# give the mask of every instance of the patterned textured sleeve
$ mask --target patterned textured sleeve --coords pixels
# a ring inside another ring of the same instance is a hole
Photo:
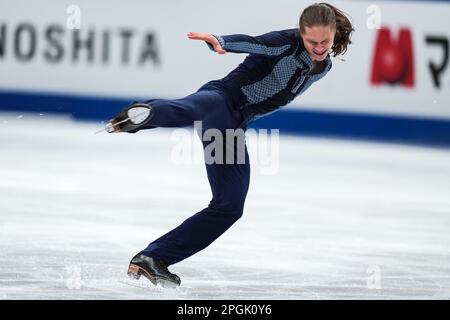
[[[235,53],[248,53],[272,56],[280,55],[291,47],[289,40],[278,30],[258,36],[251,36],[242,34],[228,35],[223,36],[213,35],[217,39],[224,50]],[[212,46],[208,44],[212,50]]]

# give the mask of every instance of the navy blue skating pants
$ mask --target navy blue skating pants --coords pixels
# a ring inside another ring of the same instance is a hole
[[[212,198],[207,207],[187,219],[177,227],[149,244],[147,248],[140,252],[144,255],[160,257],[167,265],[174,264],[186,258],[207,247],[221,235],[242,216],[250,178],[250,167],[247,149],[244,142],[245,150],[244,154],[245,160],[237,161],[238,151],[233,149],[235,161],[209,164],[205,162],[207,174],[212,193]],[[206,87],[184,98],[175,100],[157,99],[147,101],[154,109],[154,114],[146,128],[163,127],[181,127],[192,126],[195,121],[202,121],[203,132],[209,129],[217,129],[221,130],[242,128],[245,132],[247,119],[240,111],[233,108],[232,103],[224,91],[220,89]],[[229,145],[224,143],[224,154],[230,152]],[[204,148],[211,142],[202,141]]]

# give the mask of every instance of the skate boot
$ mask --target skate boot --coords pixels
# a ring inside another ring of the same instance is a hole
[[[161,260],[155,257],[148,257],[141,254],[137,254],[131,261],[128,270],[128,276],[138,280],[142,275],[148,279],[152,284],[156,285],[160,284],[164,287],[175,287],[179,286],[181,282],[180,278],[176,275],[169,272],[165,263]]]
[[[105,130],[110,133],[117,132],[129,132],[133,133],[139,131],[153,116],[153,109],[151,105],[144,103],[133,103],[124,109],[114,118],[106,124]]]

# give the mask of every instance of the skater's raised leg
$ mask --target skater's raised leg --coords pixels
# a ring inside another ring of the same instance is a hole
[[[236,122],[243,119],[237,119],[241,116],[237,111],[233,111],[227,104],[227,100],[222,92],[215,90],[201,90],[184,98],[171,100],[163,99],[155,99],[129,105],[114,118],[109,122],[106,128],[108,132],[127,132],[134,133],[140,130],[161,127],[167,128],[192,126],[195,121],[204,121],[209,127],[220,128],[234,128]]]

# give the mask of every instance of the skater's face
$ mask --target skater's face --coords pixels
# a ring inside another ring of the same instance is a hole
[[[325,59],[330,51],[333,45],[335,34],[335,29],[330,26],[321,26],[317,26],[307,27],[305,25],[304,32],[300,34],[302,35],[304,45],[312,60],[315,61],[321,61]]]

